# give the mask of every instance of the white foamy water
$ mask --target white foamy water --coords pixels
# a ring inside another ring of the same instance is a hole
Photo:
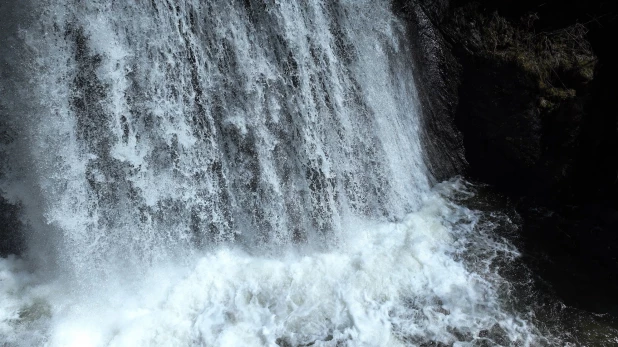
[[[25,268],[22,261],[11,258],[1,261],[2,288],[0,295],[1,331],[11,345],[25,346],[43,343],[52,346],[297,346],[305,345],[330,346],[402,346],[433,342],[465,346],[485,340],[483,333],[499,326],[508,342],[532,346],[543,341],[529,322],[504,309],[498,288],[502,280],[484,267],[458,260],[455,253],[473,253],[459,246],[473,240],[490,240],[477,226],[478,214],[453,204],[437,193],[433,193],[418,212],[412,213],[399,223],[352,223],[340,242],[324,252],[291,252],[277,256],[254,255],[233,247],[223,247],[192,258],[155,267],[141,275],[122,274],[119,282],[109,281],[83,292],[63,282],[42,282]],[[506,250],[516,254],[508,244],[495,244],[494,251]],[[458,187],[458,182],[440,186],[443,193]]]

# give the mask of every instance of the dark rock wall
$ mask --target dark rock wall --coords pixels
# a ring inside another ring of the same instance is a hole
[[[614,45],[618,12],[618,2],[599,0],[568,2],[553,0],[544,1],[396,0],[393,6],[410,22],[412,42],[419,48],[415,55],[429,141],[427,145],[431,167],[444,175],[455,172],[489,184],[509,197],[523,218],[522,233],[526,241],[525,256],[542,277],[554,283],[561,296],[570,303],[593,311],[618,313],[618,299],[613,295],[618,289],[618,97],[616,86],[618,59]],[[462,144],[466,158],[458,160]]]
[[[534,28],[535,15],[525,16],[517,21],[510,21],[496,12],[487,12],[474,3],[454,9],[451,20],[443,27],[455,46],[455,52],[465,69],[460,92],[460,106],[457,113],[457,123],[464,135],[466,151],[472,175],[510,192],[540,194],[565,197],[569,195],[577,153],[580,147],[582,119],[586,117],[585,105],[589,101],[591,85],[597,60],[585,37],[586,27],[576,25],[547,32],[536,32]]]
[[[435,179],[439,181],[445,180],[464,171],[467,165],[464,153],[463,138],[455,124],[455,116],[459,99],[459,89],[462,71],[461,66],[452,53],[451,47],[439,30],[439,25],[448,8],[448,1],[440,0],[434,2],[426,1],[426,6],[420,6],[410,1],[395,1],[394,8],[410,23],[408,36],[412,47],[415,64],[415,76],[419,90],[419,96],[423,112],[423,142],[427,154],[426,161],[431,172]]]
[[[10,254],[20,254],[23,250],[24,241],[19,231],[21,226],[19,222],[18,207],[8,203],[0,196],[0,256],[6,256]]]
[[[10,169],[8,165],[8,157],[14,155],[16,148],[16,138],[19,137],[8,114],[13,113],[21,114],[20,101],[25,99],[21,93],[23,88],[14,81],[25,78],[15,71],[15,66],[20,66],[25,70],[30,67],[26,52],[28,48],[19,39],[19,32],[24,23],[30,23],[34,20],[33,15],[33,5],[30,1],[12,0],[1,0],[0,5],[0,184],[4,179]],[[20,254],[24,249],[24,238],[20,231],[22,224],[20,219],[19,206],[10,202],[2,196],[6,193],[0,185],[0,256],[5,256],[9,254]]]
[[[507,192],[562,201],[589,198],[613,201],[618,189],[618,97],[615,86],[617,58],[613,44],[618,14],[617,3],[598,0],[572,2],[554,1],[539,1],[395,0],[393,6],[410,24],[410,37],[414,47],[421,47],[414,52],[427,130],[429,155],[447,153],[444,160],[429,158],[439,178],[454,172],[462,172],[467,158],[470,175],[491,183]],[[465,158],[461,158],[459,149],[465,144]]]
[[[615,48],[616,34],[618,30],[618,2],[605,0],[569,1],[554,0],[538,1],[527,0],[519,1],[510,0],[499,1],[479,0],[477,13],[486,14],[497,13],[511,23],[517,22],[524,18],[531,20],[528,31],[536,35],[555,32],[565,33],[565,29],[577,25],[585,29],[585,43],[577,35],[570,41],[574,44],[589,44],[597,59],[593,73],[592,81],[585,86],[581,84],[582,80],[558,70],[562,82],[571,86],[577,92],[575,98],[552,103],[560,108],[549,121],[545,121],[545,146],[554,146],[550,151],[546,169],[542,174],[556,184],[540,191],[547,195],[543,198],[580,203],[585,200],[599,202],[617,207],[618,179],[618,94],[615,82],[618,77],[618,55]],[[452,3],[453,8],[466,6],[470,1],[458,0]]]

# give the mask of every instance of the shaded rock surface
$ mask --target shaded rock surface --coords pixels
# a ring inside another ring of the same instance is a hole
[[[435,24],[436,19],[441,18],[448,8],[448,1],[441,0],[433,2],[427,1],[429,11],[413,2],[403,1],[395,1],[394,7],[410,23],[408,35],[413,51],[415,65],[415,74],[421,104],[423,111],[423,142],[427,156],[427,163],[435,179],[442,181],[462,172],[467,166],[464,152],[463,139],[455,124],[455,116],[459,100],[458,92],[461,81],[461,66],[451,51],[451,47]]]
[[[15,126],[10,121],[7,115],[10,112],[2,107],[8,105],[20,113],[27,111],[22,110],[19,100],[25,99],[21,93],[24,89],[14,82],[23,78],[12,66],[23,66],[25,70],[29,67],[29,60],[26,53],[28,48],[19,40],[19,33],[22,23],[28,23],[34,20],[32,13],[34,13],[31,2],[15,1],[0,1],[0,82],[0,97],[3,101],[0,106],[0,183],[9,172],[8,156],[13,155],[17,145],[15,140],[18,136],[15,130]],[[24,238],[20,231],[22,227],[18,206],[8,201],[4,197],[3,187],[0,186],[0,256],[5,256],[9,254],[19,254],[24,251]]]
[[[428,131],[441,139],[433,142],[457,143],[451,139],[462,139],[468,165],[465,172],[469,177],[491,184],[513,201],[522,217],[522,233],[527,241],[524,250],[534,268],[558,290],[563,298],[574,305],[598,312],[618,312],[618,300],[611,295],[618,290],[618,264],[616,257],[618,246],[618,124],[616,54],[612,48],[618,20],[618,4],[599,0],[571,2],[553,1],[536,1],[398,0],[393,5],[411,24],[411,37],[422,49],[415,53],[421,87],[431,91],[425,95],[425,113]],[[447,156],[446,165],[452,162],[452,156]],[[455,171],[462,166],[451,166]]]
[[[467,157],[471,164],[471,172],[475,177],[517,193],[538,193],[568,195],[578,150],[581,144],[582,121],[586,115],[585,105],[590,96],[590,88],[596,63],[596,58],[584,37],[586,29],[580,25],[545,33],[534,33],[531,28],[530,18],[524,18],[521,23],[513,24],[497,14],[484,14],[477,6],[468,5],[455,10],[451,21],[446,28],[450,38],[457,43],[456,49],[464,67],[463,80],[460,92],[460,104],[457,115],[457,125],[463,131]]]
[[[23,251],[24,241],[20,232],[21,224],[19,216],[19,206],[11,203],[3,197],[4,193],[0,185],[0,258],[12,254],[19,254]],[[6,164],[8,155],[10,155],[10,151],[14,148],[13,144],[15,136],[15,133],[4,117],[3,109],[0,106],[0,182],[7,174],[8,168]],[[2,91],[0,88],[0,95],[7,95]]]
[[[18,215],[18,208],[14,205],[8,203],[0,196],[0,256],[4,257],[10,254],[20,254],[23,250],[23,239],[19,231],[20,225]]]

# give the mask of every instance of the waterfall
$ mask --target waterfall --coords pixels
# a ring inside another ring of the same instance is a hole
[[[70,267],[92,268],[121,258],[141,262],[170,252],[228,242],[275,246],[299,243],[322,244],[340,233],[342,220],[354,216],[396,221],[417,207],[429,188],[418,137],[419,123],[409,50],[402,37],[403,27],[391,13],[389,1],[289,2],[265,1],[157,1],[131,3],[101,1],[48,3],[40,10],[40,22],[22,31],[29,49],[36,52],[25,73],[32,83],[30,113],[20,116],[20,126],[29,134],[29,168],[37,171],[32,179],[41,200],[46,226]]]
[[[0,52],[2,135],[0,143],[0,191],[4,199],[19,206],[28,249],[22,258],[0,258],[0,341],[9,345],[90,346],[388,346],[499,340],[528,344],[544,342],[534,324],[506,306],[503,288],[509,286],[491,265],[494,258],[513,260],[519,255],[509,243],[492,239],[487,228],[479,230],[481,215],[452,201],[455,195],[472,196],[465,183],[455,180],[431,188],[420,136],[420,113],[414,81],[414,66],[405,24],[392,14],[390,0],[236,0],[224,1],[178,0],[123,1],[107,0],[35,0],[1,6],[13,16],[1,26],[3,39],[11,49]]]

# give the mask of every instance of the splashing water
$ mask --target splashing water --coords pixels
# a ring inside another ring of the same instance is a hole
[[[2,133],[0,144],[0,191],[4,198],[20,206],[28,248],[23,258],[0,258],[0,342],[10,345],[89,346],[384,346],[436,344],[473,345],[480,343],[534,345],[550,343],[526,314],[509,307],[503,287],[508,285],[494,267],[496,257],[508,263],[519,253],[506,241],[494,241],[479,224],[480,214],[452,202],[455,194],[469,194],[461,181],[445,182],[431,190],[420,141],[420,119],[406,28],[391,12],[389,1],[200,1],[196,0],[106,1],[39,1],[5,5],[2,42],[10,42],[12,49],[0,53]]]
[[[355,222],[341,237],[344,241],[327,252],[316,252],[306,255],[290,252],[274,257],[253,255],[235,247],[222,247],[199,256],[155,267],[138,278],[132,273],[122,274],[123,282],[109,283],[78,294],[62,292],[67,288],[61,283],[38,282],[24,269],[21,261],[10,258],[2,262],[2,274],[12,280],[3,295],[7,299],[1,311],[12,314],[5,329],[16,342],[38,343],[43,340],[54,346],[214,345],[219,346],[305,345],[334,346],[344,343],[356,346],[376,346],[415,345],[430,341],[451,344],[455,341],[491,341],[492,336],[483,338],[483,333],[491,329],[500,331],[501,338],[524,345],[536,344],[545,341],[527,320],[503,309],[498,287],[504,281],[488,267],[476,266],[476,272],[471,272],[455,253],[471,253],[462,246],[467,242],[474,242],[494,254],[501,250],[516,258],[517,252],[505,243],[490,244],[486,235],[476,235],[479,215],[450,202],[443,196],[463,187],[458,181],[439,185],[440,191],[432,192],[420,209],[397,223]],[[44,335],[30,325],[48,329]]]
[[[429,188],[420,148],[410,56],[401,38],[402,26],[390,12],[388,2],[249,2],[154,1],[137,4],[119,4],[108,0],[47,5],[36,28],[22,31],[29,49],[37,52],[28,73],[38,100],[22,118],[14,121],[28,134],[28,154],[36,172],[32,180],[42,200],[45,222],[57,235],[50,240],[59,244],[63,260],[78,273],[97,267],[107,268],[118,259],[142,263],[175,251],[229,242],[279,247],[296,241],[320,245],[338,233],[347,215],[396,220],[417,207]]]

